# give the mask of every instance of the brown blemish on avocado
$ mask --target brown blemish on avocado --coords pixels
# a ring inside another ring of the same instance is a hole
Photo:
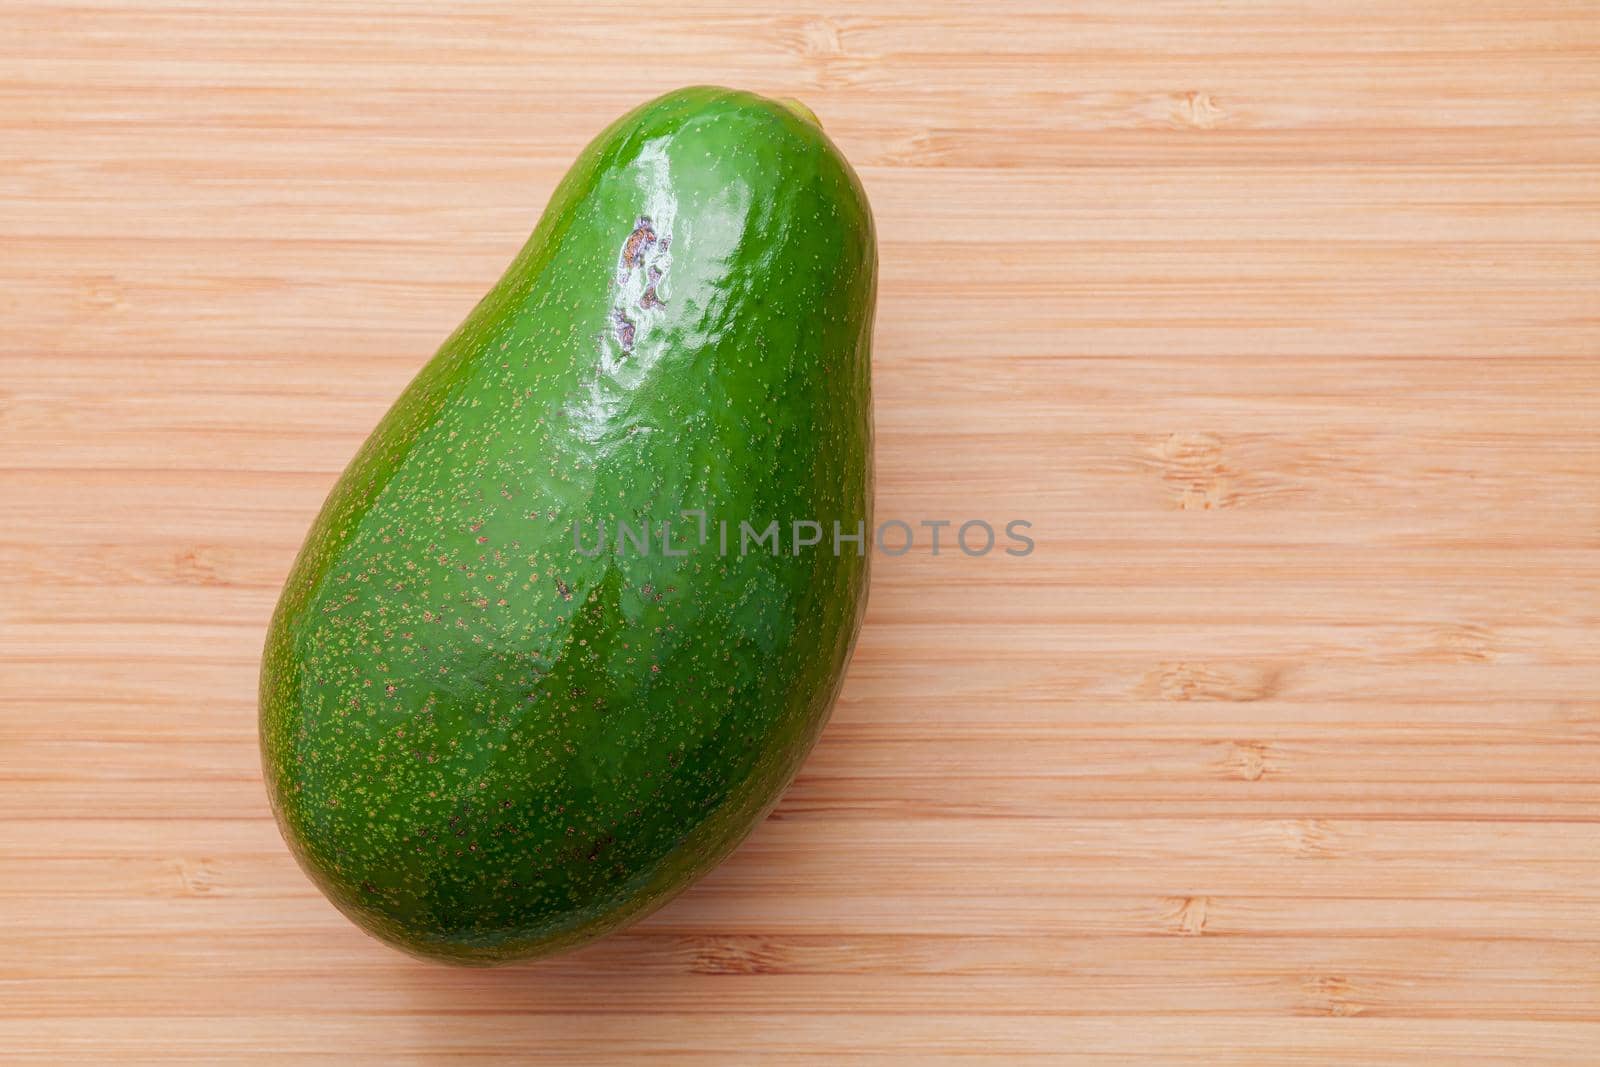
[[[639,306],[644,309],[664,306],[664,302],[659,297],[657,293],[657,286],[663,276],[661,271],[656,266],[649,266],[647,275],[649,283],[640,300]]]
[[[619,343],[624,352],[631,352],[633,347],[636,333],[636,325],[618,310],[615,315],[615,326]]]
[[[622,255],[623,263],[629,270],[642,265],[645,251],[657,240],[651,219],[647,216],[639,216],[634,229],[625,243]]]

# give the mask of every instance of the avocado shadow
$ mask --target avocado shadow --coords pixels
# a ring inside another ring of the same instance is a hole
[[[396,965],[394,1024],[400,1046],[442,1055],[504,1048],[506,1043],[524,1039],[542,1054],[573,1062],[602,1052],[635,1057],[683,1043],[681,1052],[697,1051],[696,1016],[719,1017],[740,1002],[772,1005],[774,979],[805,972],[807,957],[817,944],[838,940],[817,930],[816,922],[838,901],[792,889],[834,882],[838,862],[821,843],[830,834],[826,822],[786,818],[783,803],[715,870],[644,920],[571,952],[543,959],[488,968],[456,967],[407,958]]]

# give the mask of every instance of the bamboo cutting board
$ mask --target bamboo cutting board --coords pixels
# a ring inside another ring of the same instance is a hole
[[[864,2],[823,8],[755,5],[12,0],[0,15],[0,1055],[21,1062],[793,1062],[1594,1063],[1600,1060],[1600,125],[1600,10],[1588,2]],[[702,81],[803,98],[862,173],[877,212],[883,263],[875,364],[880,518],[1032,521],[1034,555],[878,557],[868,621],[834,722],[774,816],[712,877],[636,928],[568,958],[492,972],[415,963],[365,938],[314,891],[284,849],[263,800],[254,730],[258,651],[277,590],[322,496],[383,410],[519,248],[565,165],[604,123],[653,93]]]

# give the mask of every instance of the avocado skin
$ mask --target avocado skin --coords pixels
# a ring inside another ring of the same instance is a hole
[[[663,95],[616,121],[581,153],[513,264],[385,415],[329,495],[292,569],[268,632],[261,676],[260,733],[268,796],[288,844],[309,876],[344,913],[372,934],[416,956],[483,965],[550,954],[587,942],[652,911],[717,865],[775,805],[831,713],[866,605],[869,555],[831,545],[832,528],[873,530],[870,341],[876,290],[876,241],[861,183],[819,127],[795,109],[748,93],[699,86]],[[781,523],[783,550],[739,552],[738,522]],[[649,555],[614,545],[617,521],[653,529]],[[794,552],[791,521],[821,522],[823,543]],[[588,552],[603,521],[610,546],[592,557],[575,550],[574,523]],[[661,553],[661,520],[672,523],[673,557]],[[682,509],[708,512],[707,543],[699,543],[698,519]],[[729,550],[722,554],[717,519],[729,521]]]

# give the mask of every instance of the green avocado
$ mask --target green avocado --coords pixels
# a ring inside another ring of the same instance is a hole
[[[649,913],[720,863],[774,805],[829,718],[864,613],[873,527],[870,341],[876,291],[876,240],[861,182],[807,109],[742,92],[696,86],[659,97],[618,120],[581,153],[510,268],[400,396],[335,485],[293,566],[268,632],[261,675],[260,736],[269,798],[288,844],[313,881],[361,928],[415,955],[462,963],[494,963],[568,950]]]

